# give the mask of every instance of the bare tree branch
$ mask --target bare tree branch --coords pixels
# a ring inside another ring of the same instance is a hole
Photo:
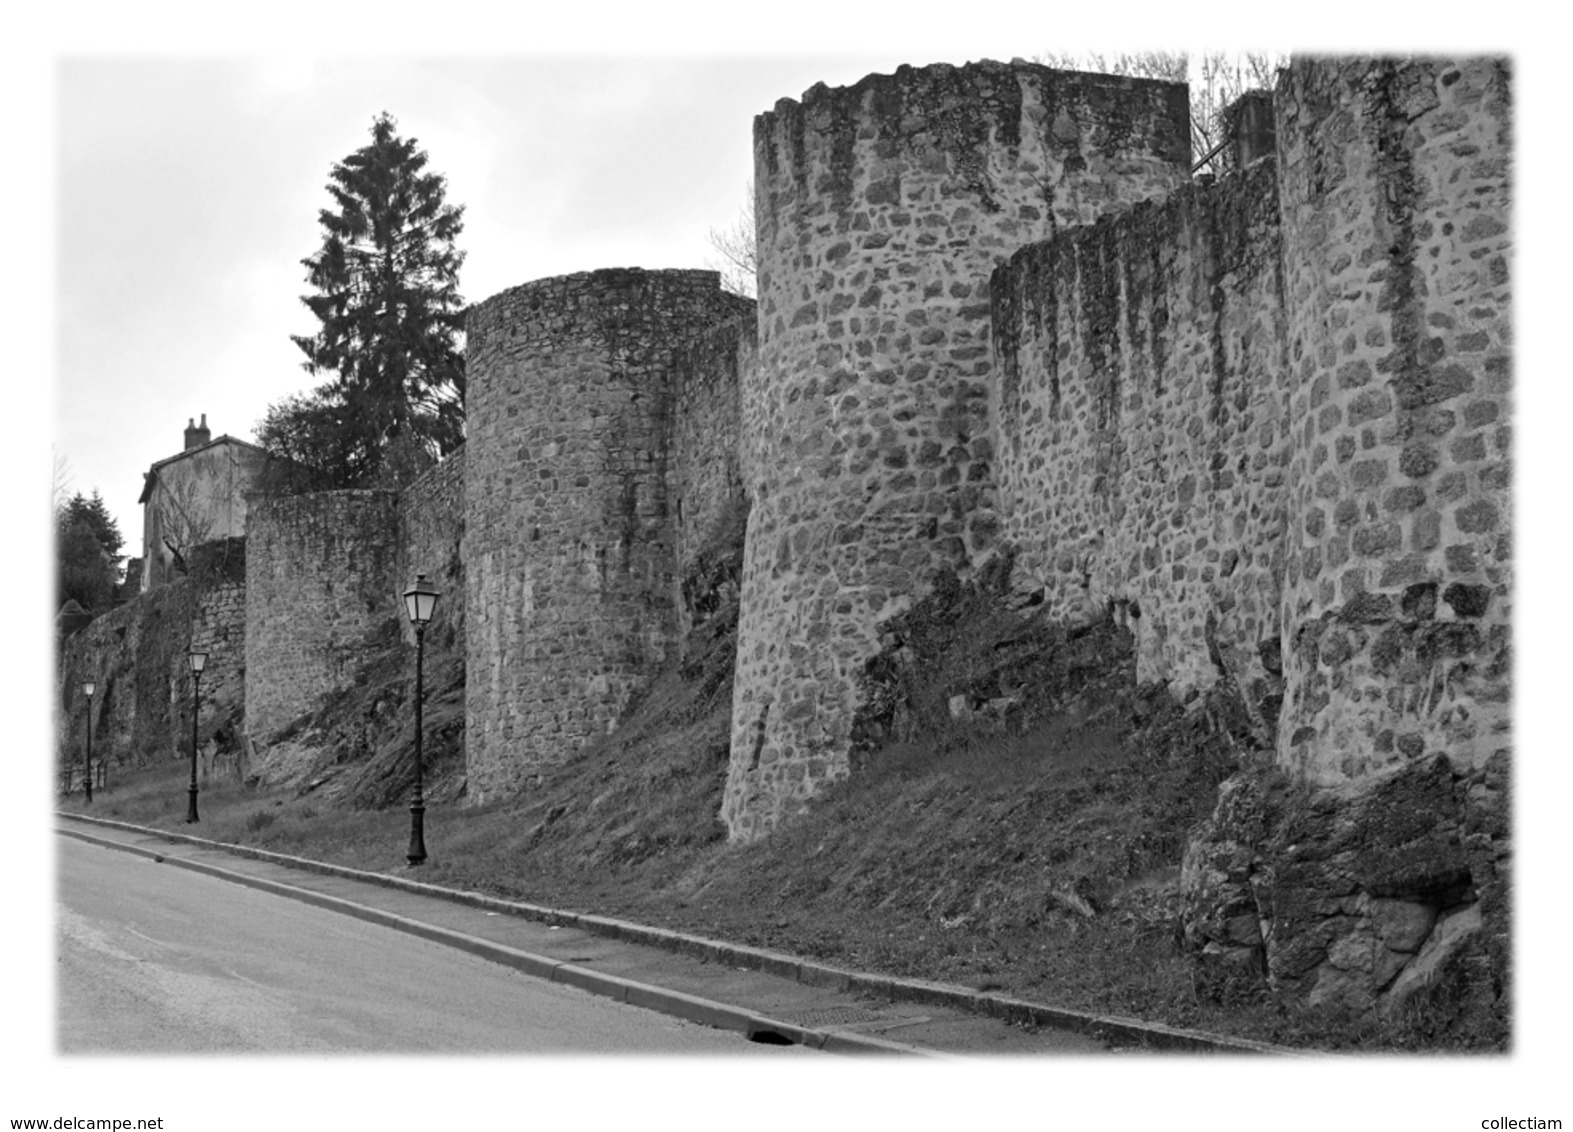
[[[1036,62],[1059,69],[1083,71],[1189,83],[1192,159],[1201,162],[1198,172],[1222,173],[1222,165],[1214,151],[1220,139],[1220,114],[1247,91],[1274,87],[1277,71],[1288,64],[1287,55],[1274,52],[1203,52],[1193,57],[1187,52],[1152,52],[1122,53],[1111,58],[1098,52],[1047,52],[1035,57]]]
[[[52,444],[51,515],[58,515],[69,499],[69,490],[73,477],[67,456]]]
[[[751,180],[746,187],[744,201],[733,223],[724,229],[710,228],[708,237],[710,244],[721,256],[721,262],[706,260],[706,266],[720,272],[722,285],[725,290],[746,297],[755,297],[757,290],[757,258],[754,185]]]
[[[190,554],[195,547],[211,540],[217,525],[211,499],[204,500],[195,479],[161,476],[159,480],[159,493],[161,497],[161,537],[177,561]]]

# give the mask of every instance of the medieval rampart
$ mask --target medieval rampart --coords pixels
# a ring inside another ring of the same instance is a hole
[[[721,292],[716,272],[616,269],[542,280],[505,291],[471,309],[467,329],[468,438],[466,459],[467,745],[470,796],[478,800],[509,792],[614,724],[633,692],[672,653],[676,626],[673,542],[667,493],[667,454],[676,352],[749,309],[749,302]]]
[[[93,679],[97,687],[92,701],[94,764],[106,759],[112,768],[141,765],[153,759],[190,755],[192,682],[187,656],[193,647],[208,651],[208,662],[204,672],[199,736],[204,744],[218,728],[232,728],[239,722],[244,700],[246,543],[230,537],[194,549],[189,574],[145,593],[98,618],[64,642],[59,667],[60,740],[68,765],[79,766],[85,748],[87,703],[81,692],[82,680]]]
[[[837,90],[819,86],[755,119],[755,171],[759,269],[759,367],[743,388],[743,464],[752,471],[730,764],[723,815],[734,838],[760,836],[822,785],[846,774],[858,674],[877,647],[875,623],[910,604],[935,570],[967,568],[994,547],[999,531],[990,404],[989,275],[1014,249],[1138,200],[1165,194],[1188,179],[1188,108],[1183,85],[1060,72],[1025,63],[901,68]]]
[[[401,612],[393,570],[399,554],[399,496],[391,491],[358,490],[329,492],[275,499],[255,505],[248,516],[245,670],[245,732],[252,740],[265,745],[277,731],[351,683],[358,668],[375,650],[374,631]]]
[[[1511,593],[1510,206],[1511,114],[1505,63],[1490,59],[1455,61],[1297,60],[1277,91],[1289,348],[1295,383],[1290,418],[1290,542],[1284,586],[1286,700],[1278,744],[1279,759],[1311,782],[1333,783],[1440,752],[1465,765],[1477,765],[1508,745]]]
[[[709,543],[747,504],[740,440],[742,383],[758,366],[756,320],[751,310],[747,315],[719,327],[680,350],[675,360],[674,408],[669,421],[668,491],[675,545],[676,595],[679,643],[714,611],[713,564],[700,558]]]
[[[1506,964],[1511,582],[1510,80],[1502,61],[1300,59],[1277,85],[1234,108],[1228,176],[1191,182],[1183,87],[993,63],[909,69],[781,103],[755,121],[759,305],[721,293],[715,272],[608,270],[530,282],[472,307],[468,328],[468,446],[404,492],[339,492],[271,501],[250,511],[243,598],[233,567],[153,591],[69,639],[61,668],[64,755],[80,757],[83,675],[96,677],[99,753],[179,751],[190,724],[188,646],[210,648],[202,723],[234,719],[244,670],[245,730],[292,772],[319,759],[291,760],[283,729],[348,684],[408,632],[397,595],[419,570],[443,591],[426,656],[449,698],[463,681],[468,799],[481,802],[515,792],[614,724],[690,628],[739,606],[731,751],[722,815],[735,841],[760,837],[845,773],[862,676],[886,619],[919,599],[942,571],[964,576],[1009,553],[1016,601],[1061,624],[1114,614],[1135,631],[1138,679],[1164,682],[1180,700],[1225,680],[1242,692],[1266,756],[1231,777],[1183,856],[1182,929],[1207,966],[1358,1010],[1398,1003],[1449,962]],[[740,582],[734,534],[747,516]]]
[[[1136,635],[1138,680],[1165,680],[1177,696],[1210,686],[1227,671],[1258,714],[1265,743],[1277,720],[1283,534],[1287,502],[1288,388],[1275,164],[1269,160],[1216,184],[1209,180],[1019,252],[993,275],[994,345],[999,364],[993,406],[1004,535],[1017,552],[1013,578],[1024,599],[1062,620],[1081,621],[1112,608]]]
[[[159,611],[177,606],[185,616],[149,619],[155,604],[146,594],[93,620],[62,642],[55,692],[57,761],[78,768],[84,756],[88,713],[91,709],[95,756],[123,765],[136,762],[132,739],[139,716],[145,716],[150,705],[157,714],[172,699],[170,683],[163,683],[161,701],[156,705],[139,704],[141,684],[154,684],[156,666],[137,664],[139,654],[151,644],[149,628],[168,626],[170,640],[161,651],[172,659],[190,636],[190,605],[188,587],[183,582],[157,590]],[[80,691],[83,680],[95,681],[95,695],[90,704]],[[172,683],[173,671],[160,674]]]
[[[425,633],[428,656],[451,651],[462,659],[466,654],[466,602],[463,552],[466,450],[460,448],[409,486],[398,499],[400,541],[389,581],[390,591],[399,596],[423,571],[440,592],[433,620]],[[406,637],[414,642],[401,599],[396,612]]]
[[[207,658],[202,676],[199,733],[207,720],[225,719],[237,724],[243,712],[245,696],[247,541],[243,538],[225,538],[208,543],[193,549],[188,584],[192,587],[194,607],[188,649],[205,651]],[[177,736],[176,747],[184,746],[181,736]]]
[[[1310,789],[1307,805],[1279,805],[1269,773],[1249,766],[1222,785],[1214,815],[1192,836],[1181,871],[1185,936],[1214,971],[1265,979],[1279,991],[1357,1012],[1394,1010],[1451,964],[1502,979],[1507,963],[1512,843],[1508,808],[1511,557],[1510,103],[1504,60],[1296,59],[1275,92],[1288,407],[1281,617],[1284,696],[1273,752],[1278,771]]]
[[[1167,680],[1181,696],[1228,675],[1247,695],[1264,738],[1302,777],[1325,784],[1436,751],[1478,762],[1505,745],[1509,618],[1507,176],[1510,121],[1505,73],[1495,61],[1299,60],[1278,89],[1271,123],[1261,97],[1237,114],[1236,173],[1188,186],[1162,88],[994,64],[873,76],[846,90],[814,89],[756,122],[760,276],[760,366],[743,393],[743,451],[751,497],[726,817],[733,837],[752,838],[844,769],[858,670],[875,648],[875,625],[918,595],[934,569],[975,566],[1001,536],[1015,552],[1022,599],[1075,619],[1112,609],[1137,631],[1140,678]],[[993,263],[1028,243],[992,280]]]
[[[469,799],[506,796],[616,723],[631,698],[716,604],[705,541],[747,513],[729,774],[722,811],[734,840],[760,837],[847,769],[858,682],[884,619],[922,596],[936,571],[967,573],[1008,548],[1020,601],[1063,621],[1115,613],[1136,632],[1139,679],[1165,681],[1181,697],[1226,678],[1240,687],[1278,764],[1306,783],[1358,787],[1435,755],[1471,774],[1508,761],[1511,589],[1510,81],[1500,60],[1310,60],[1239,112],[1235,170],[1219,181],[1190,181],[1184,88],[1017,64],[910,69],[782,102],[755,122],[760,304],[722,294],[715,272],[609,270],[536,281],[473,307],[468,328],[468,446],[405,492],[344,492],[271,501],[249,514],[243,659],[235,642],[239,584],[162,590],[99,620],[67,644],[60,694],[68,717],[83,672],[97,673],[106,750],[130,734],[176,751],[188,645],[212,647],[203,699],[232,704],[244,670],[245,731],[262,742],[346,684],[402,617],[397,594],[421,570],[445,593],[427,645],[464,656]]]

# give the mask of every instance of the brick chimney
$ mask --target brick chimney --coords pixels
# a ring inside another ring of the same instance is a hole
[[[201,417],[201,422],[200,426],[194,424],[189,417],[185,432],[184,448],[188,450],[209,443],[211,436],[204,413]]]

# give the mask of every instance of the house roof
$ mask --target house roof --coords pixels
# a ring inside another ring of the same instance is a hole
[[[177,454],[154,463],[144,475],[144,484],[138,503],[145,504],[149,501],[154,486],[157,482],[159,470],[167,466],[198,453],[224,444],[228,444],[265,454],[265,450],[254,444],[224,433],[209,442],[189,448]]]

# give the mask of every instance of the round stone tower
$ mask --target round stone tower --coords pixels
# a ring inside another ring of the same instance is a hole
[[[734,840],[761,836],[826,783],[846,774],[859,675],[877,647],[877,624],[919,597],[937,570],[968,571],[998,536],[990,420],[989,274],[1014,249],[1129,203],[1162,194],[1188,179],[1188,105],[1182,85],[987,63],[899,70],[835,90],[820,85],[756,118],[754,135],[759,277],[759,367],[743,379],[743,467],[752,504],[746,545],[730,769],[722,813]]]
[[[637,685],[652,676],[672,649],[675,624],[674,557],[664,481],[674,354],[751,304],[721,291],[716,272],[613,269],[540,280],[501,293],[472,308],[467,323],[467,422],[465,512],[468,791],[477,802],[509,793],[615,724]]]
[[[1297,59],[1276,94],[1290,358],[1297,371],[1291,409],[1290,522],[1283,604],[1285,695],[1278,746],[1279,761],[1313,782],[1330,785],[1441,752],[1465,766],[1481,764],[1509,745],[1511,344],[1509,254],[1511,112],[1505,61],[1485,58],[1464,60]]]

